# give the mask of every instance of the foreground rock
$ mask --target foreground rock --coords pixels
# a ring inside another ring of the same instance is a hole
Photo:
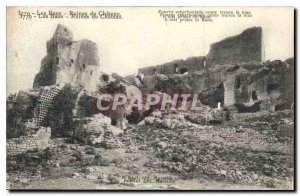
[[[6,144],[7,156],[12,156],[21,154],[32,151],[41,151],[46,149],[50,146],[51,142],[50,141],[51,133],[51,129],[49,128],[40,128],[34,135],[22,136],[18,138],[9,139]]]

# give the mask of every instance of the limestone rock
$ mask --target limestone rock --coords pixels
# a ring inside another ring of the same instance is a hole
[[[158,141],[157,146],[162,149],[163,149],[167,147],[167,146],[166,142],[161,142],[163,141],[159,142]]]
[[[93,90],[96,89],[96,78],[92,75],[98,75],[94,72],[97,72],[99,67],[99,61],[97,45],[93,42],[85,39],[77,41],[73,41],[73,35],[71,31],[63,25],[59,24],[53,36],[47,43],[47,54],[44,58],[41,63],[41,67],[39,73],[35,76],[33,87],[37,88],[41,86],[46,86],[56,84],[62,82],[69,83],[73,85],[82,85],[82,86]]]
[[[27,152],[30,151],[44,150],[50,146],[51,129],[42,127],[37,131],[37,133],[33,135],[23,136],[16,138],[14,138],[7,140],[6,145],[7,154],[8,156],[12,156],[22,154]]]
[[[261,46],[262,38],[262,27],[254,27],[245,30],[241,34],[227,38],[218,42],[211,44],[209,53],[206,57],[209,65],[224,64],[230,64],[246,62],[255,61],[261,61],[262,57],[262,50]]]
[[[128,81],[130,84],[140,88],[141,87],[142,87],[141,79],[137,76],[136,77],[133,73],[132,75],[125,76],[124,79]]]
[[[36,134],[37,142],[37,148],[40,150],[44,150],[50,146],[49,140],[51,136],[51,130],[48,126],[48,128],[43,128],[43,127],[39,129]]]

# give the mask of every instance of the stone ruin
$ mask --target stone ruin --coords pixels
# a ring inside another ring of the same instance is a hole
[[[34,80],[33,88],[37,88],[41,86],[48,86],[60,83],[67,83],[73,86],[81,86],[90,91],[96,91],[96,83],[99,67],[99,63],[98,50],[97,46],[94,42],[85,39],[77,41],[73,41],[73,35],[71,31],[67,28],[59,24],[53,36],[47,43],[47,55],[43,59],[41,63],[41,67],[39,72],[36,76]]]
[[[41,127],[34,135],[22,136],[18,138],[13,138],[8,140],[6,144],[7,155],[10,156],[18,155],[29,151],[44,150],[48,147],[50,146],[50,144],[49,140],[51,136],[51,132],[50,128],[45,128]]]
[[[245,30],[240,34],[226,38],[218,42],[211,44],[209,52],[206,57],[207,61],[207,65],[226,64],[235,64],[246,63],[254,61],[261,62],[263,58],[263,46],[262,27],[253,27]]]
[[[14,155],[28,151],[43,148],[37,148],[39,137],[36,136],[41,128],[48,127],[46,132],[50,132],[52,136],[58,135],[71,137],[87,144],[96,145],[102,144],[109,148],[117,147],[122,144],[115,139],[116,135],[121,134],[128,124],[123,110],[109,111],[103,115],[98,112],[96,104],[98,95],[108,90],[107,84],[114,84],[124,87],[124,90],[128,97],[141,93],[137,87],[132,85],[117,74],[109,75],[99,71],[100,66],[98,54],[98,49],[96,43],[86,39],[77,41],[73,41],[73,35],[71,31],[60,23],[57,27],[53,36],[47,43],[47,55],[42,59],[40,69],[34,78],[33,89],[26,91],[21,91],[17,94],[9,96],[7,103],[8,109],[7,113],[8,129],[8,155]],[[28,123],[34,124],[37,129],[29,128],[24,125]],[[14,151],[18,148],[18,152]]]
[[[184,60],[177,60],[159,65],[141,68],[137,71],[141,74],[147,75],[162,74],[168,75],[171,74],[176,74],[193,73],[204,70],[206,69],[208,65],[219,65],[230,64],[228,65],[236,64],[252,62],[261,62],[263,58],[263,48],[262,27],[255,27],[244,30],[241,34],[226,38],[218,42],[211,44],[209,52],[206,56],[190,57]]]
[[[141,83],[144,87],[144,92],[157,90],[171,95],[177,93],[195,93],[199,94],[202,103],[216,109],[219,103],[223,107],[228,107],[241,112],[253,112],[261,110],[273,111],[293,108],[294,102],[294,59],[290,58],[283,62],[279,60],[271,61],[263,61],[263,33],[261,27],[254,27],[244,30],[241,34],[224,39],[211,45],[209,52],[206,56],[190,57],[185,60],[177,60],[160,65],[142,68],[138,70]]]
[[[117,110],[102,112],[98,110],[96,105],[98,96],[105,93],[113,94],[123,92],[129,97],[138,94],[156,93],[173,95],[186,93],[199,94],[201,102],[205,107],[205,111],[200,111],[203,119],[215,121],[229,120],[228,111],[241,113],[263,111],[274,111],[293,108],[294,102],[294,58],[289,59],[284,62],[278,60],[262,62],[262,29],[258,27],[248,29],[237,35],[212,44],[208,55],[204,57],[191,57],[185,60],[176,60],[162,65],[138,69],[139,74],[123,77],[116,74],[109,75],[99,71],[100,62],[96,43],[85,39],[74,42],[72,32],[67,28],[59,24],[53,36],[47,43],[47,54],[41,62],[41,67],[34,80],[33,89],[26,91],[21,91],[16,95],[9,96],[7,102],[8,155],[14,155],[28,150],[45,149],[38,146],[39,140],[44,142],[50,138],[49,134],[41,139],[37,136],[40,130],[47,126],[47,133],[51,132],[51,136],[67,136],[89,145],[102,145],[108,148],[114,148],[122,145],[115,136],[122,133],[128,127],[128,121],[138,123],[154,110],[138,112],[124,110],[123,106],[118,106]],[[33,124],[35,128],[29,128],[26,123]],[[222,110],[215,110],[221,105]]]

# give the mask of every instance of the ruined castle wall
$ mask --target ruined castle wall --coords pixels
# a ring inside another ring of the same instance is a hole
[[[154,75],[156,70],[156,66],[151,66],[149,67],[139,68],[138,71],[139,74],[144,74],[146,76]]]
[[[214,43],[210,45],[210,50],[207,56],[207,60],[209,65],[222,64],[235,64],[248,62],[253,61],[262,61],[262,27],[254,27],[245,30],[241,34],[227,38],[219,42]]]
[[[254,90],[255,92],[258,100],[264,100],[268,99],[267,88],[266,90],[267,83],[266,78],[263,78],[261,79],[257,81],[256,81],[250,85],[249,84],[249,89],[251,92],[251,94]]]
[[[15,138],[7,140],[6,148],[7,150],[7,155],[10,156],[16,155],[24,153],[28,151],[33,151],[37,150],[37,138],[33,136],[22,136],[19,138]]]
[[[94,65],[90,65],[82,71],[80,75],[80,79],[77,81],[82,87],[88,91],[92,92],[97,91],[97,84],[99,84],[99,77],[101,74],[98,68],[99,68],[98,66]]]
[[[189,72],[190,73],[204,69],[204,65],[205,57],[199,56],[201,57],[191,57],[184,60],[177,60],[159,65],[155,66],[148,67],[142,68],[139,69],[139,73],[141,73],[147,75],[154,75],[155,73],[160,74],[172,74],[181,73],[185,71]]]
[[[204,57],[192,57],[185,60],[177,60],[160,65],[150,67],[140,68],[138,72],[147,75],[154,75],[155,73],[164,74],[176,74],[176,66],[177,68],[177,73],[181,73],[181,70],[186,69],[190,73],[204,69],[204,65],[209,65],[238,64],[252,62],[262,62],[262,27],[254,27],[245,30],[241,34],[227,38],[221,41],[211,44],[210,49],[208,55]]]
[[[98,49],[96,43],[85,39],[77,41],[73,41],[73,35],[71,31],[67,28],[59,24],[53,36],[47,43],[47,54],[44,58],[41,63],[41,67],[39,73],[35,76],[33,87],[37,88],[41,86],[47,86],[52,85],[63,82],[72,84],[73,85],[78,85],[82,83],[86,84],[91,81],[86,82],[81,80],[82,74],[89,66],[93,65],[99,68],[99,64]]]
[[[22,154],[26,152],[31,151],[43,150],[47,148],[50,144],[51,130],[48,128],[42,128],[38,130],[36,134],[32,135],[24,136],[22,136],[18,138],[14,138],[7,140],[6,144],[7,156],[12,156]]]
[[[99,67],[98,51],[97,47],[95,43],[88,40],[79,40],[81,41],[76,41],[71,44],[73,45],[64,45],[62,44],[58,45],[58,67],[57,78],[56,83],[64,82],[76,85],[80,84],[81,77],[83,72],[88,69],[91,65],[95,67],[95,66]]]
[[[234,104],[235,102],[235,83],[236,77],[232,77],[230,78],[226,81],[224,83],[224,105],[226,106],[230,106]]]
[[[38,113],[37,124],[38,126],[43,125],[44,125],[44,120],[48,113],[48,110],[53,101],[53,100],[59,93],[64,85],[62,84],[61,86],[57,87],[52,87],[54,88],[44,90],[41,95],[39,100],[38,109]]]

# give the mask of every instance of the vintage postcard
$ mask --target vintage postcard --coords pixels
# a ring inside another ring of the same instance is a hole
[[[295,164],[294,141],[295,124],[294,51],[294,7],[7,7],[7,85],[6,108],[7,119],[6,142],[7,185],[8,190],[295,190]]]

